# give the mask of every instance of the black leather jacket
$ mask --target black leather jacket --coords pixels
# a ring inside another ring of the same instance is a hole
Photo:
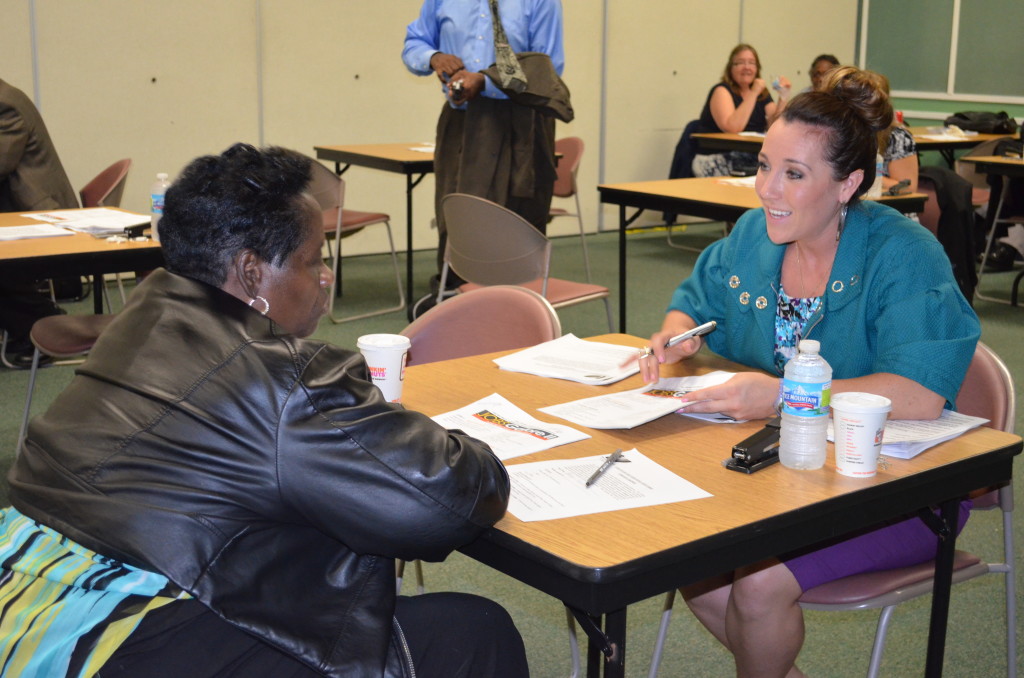
[[[231,623],[280,648],[328,676],[411,676],[400,630],[394,622],[394,559],[440,560],[502,517],[508,500],[508,478],[501,463],[481,441],[442,428],[423,415],[386,402],[369,380],[361,355],[319,342],[282,335],[277,326],[223,291],[159,269],[138,288],[69,385],[43,416],[34,419],[10,477],[12,504],[23,513],[99,553],[166,576]]]

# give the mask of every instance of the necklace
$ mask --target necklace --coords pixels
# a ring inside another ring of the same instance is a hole
[[[804,274],[802,263],[801,249],[799,243],[794,243],[797,254],[797,263],[801,286],[801,291],[803,293],[804,298],[811,298],[821,296],[820,294],[814,294],[824,283],[827,278],[830,271],[825,274],[820,284],[815,286],[811,291],[811,294],[807,294],[808,288],[805,283]]]

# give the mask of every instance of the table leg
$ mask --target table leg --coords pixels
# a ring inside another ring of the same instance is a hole
[[[406,174],[407,185],[406,186],[407,229],[406,274],[407,279],[406,286],[406,297],[410,310],[416,301],[413,295],[414,286],[413,271],[413,191],[427,174],[423,173],[418,176],[414,180],[412,174]]]
[[[103,299],[105,282],[103,273],[94,273],[92,276],[92,288],[93,297],[94,313],[98,315],[104,313]]]
[[[626,330],[627,295],[626,244],[626,231],[627,227],[626,206],[621,204],[619,207],[619,332],[625,334]]]
[[[940,509],[940,527],[933,594],[925,673],[926,678],[937,678],[942,675],[954,557],[959,499],[952,499],[942,503]]]
[[[605,634],[613,649],[612,657],[605,657],[604,672],[604,678],[625,678],[626,626],[626,607],[605,615]]]

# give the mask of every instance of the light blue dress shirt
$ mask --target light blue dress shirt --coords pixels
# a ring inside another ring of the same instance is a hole
[[[429,60],[437,52],[457,55],[463,62],[467,71],[476,72],[486,69],[495,62],[492,17],[488,0],[425,0],[418,18],[408,26],[402,56],[403,62],[412,73],[423,76],[433,74]],[[556,72],[561,76],[564,66],[564,51],[562,37],[562,12],[560,0],[499,0],[499,10],[502,24],[511,47],[515,53],[528,51],[545,53],[551,57]],[[481,95],[497,99],[507,98],[489,78],[485,78],[486,86]]]

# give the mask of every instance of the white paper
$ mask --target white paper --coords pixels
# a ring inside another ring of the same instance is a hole
[[[639,372],[636,348],[608,343],[585,341],[570,333],[561,337],[493,360],[501,369],[552,378],[556,378],[594,385],[603,385],[616,382]]]
[[[634,448],[623,453],[623,461],[617,462],[587,488],[586,481],[604,461],[608,455],[602,455],[578,459],[545,461],[512,465],[507,467],[511,482],[511,491],[508,512],[524,522],[553,519],[705,498],[712,495],[654,462]]]
[[[962,414],[945,409],[938,419],[930,420],[888,420],[885,425],[882,448],[880,454],[896,458],[910,459],[931,447],[960,435],[989,421],[983,418]],[[830,418],[828,428],[828,440],[834,441],[833,422]]]
[[[435,145],[430,143],[425,143],[421,145],[409,147],[409,150],[417,152],[427,153],[431,154],[435,152]]]
[[[150,216],[106,208],[86,208],[88,209],[62,210],[41,213],[25,214],[21,216],[56,225],[75,231],[98,235],[122,234],[127,227],[143,225],[150,223]]]
[[[753,131],[741,131],[738,136],[764,138],[766,133],[761,132]]]
[[[745,177],[732,177],[719,179],[718,183],[734,186],[755,188],[756,175],[752,175]]]
[[[684,396],[693,391],[722,383],[732,377],[733,373],[717,371],[698,376],[663,378],[654,384],[649,384],[636,389],[583,399],[541,408],[540,411],[565,419],[579,425],[600,429],[629,429],[648,422],[670,413],[680,410]]]
[[[532,417],[499,394],[493,394],[459,409],[432,417],[434,421],[448,429],[459,429],[469,435],[488,443],[498,458],[504,461],[516,457],[587,439],[592,436],[564,425],[542,422]]]
[[[27,225],[6,227],[0,228],[0,241],[3,241],[73,235],[73,232],[68,230],[47,224]]]

